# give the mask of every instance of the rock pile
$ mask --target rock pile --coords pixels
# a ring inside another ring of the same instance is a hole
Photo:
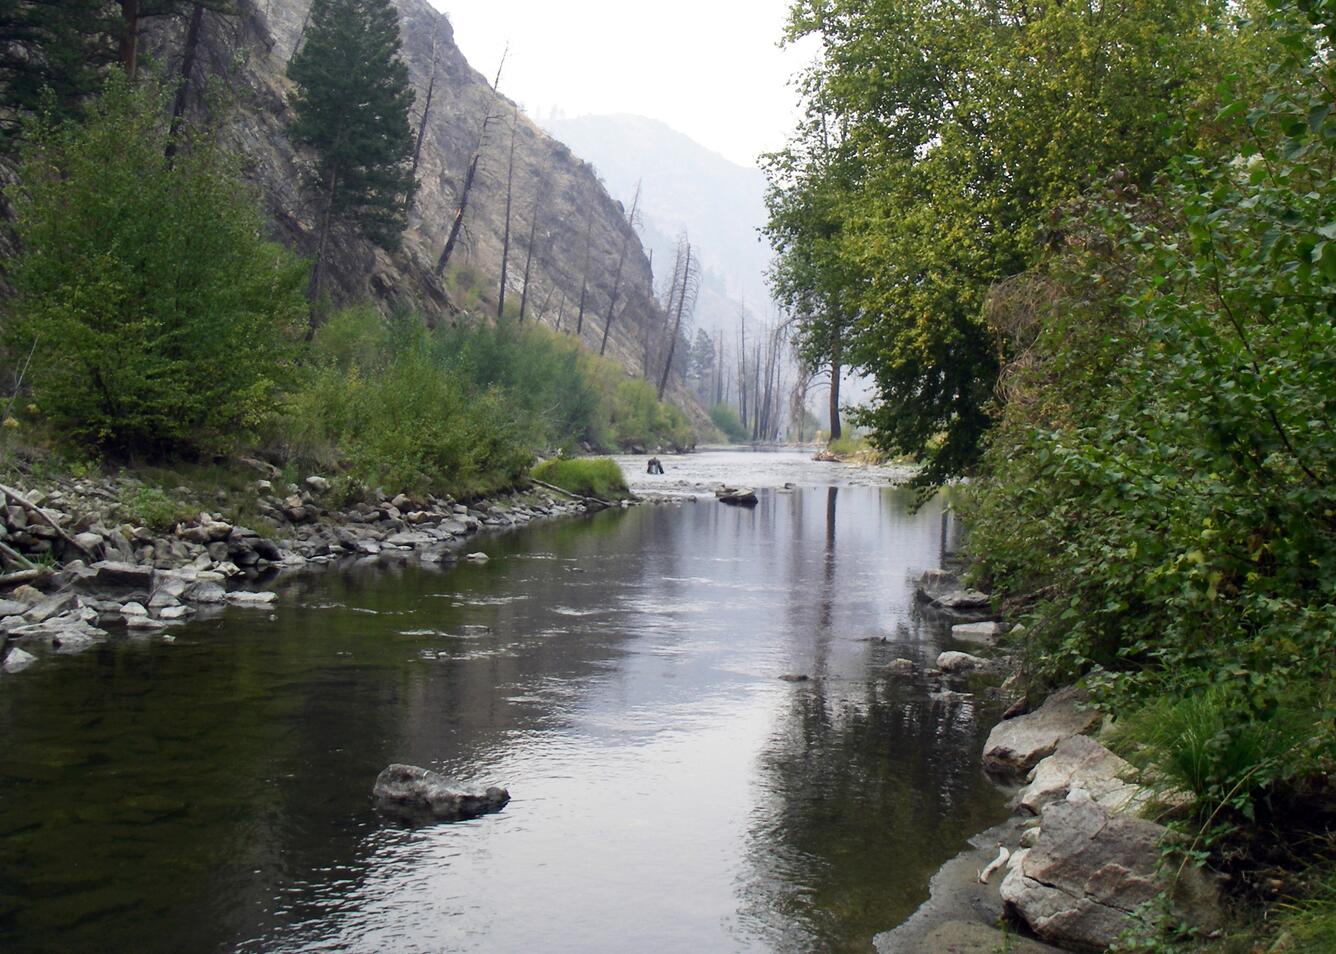
[[[480,532],[522,526],[538,519],[586,511],[586,505],[542,495],[508,495],[468,505],[437,496],[379,495],[343,508],[334,506],[332,482],[316,474],[281,487],[277,469],[258,460],[249,462],[263,475],[253,483],[254,500],[241,508],[259,514],[255,529],[227,519],[186,488],[175,488],[172,501],[157,492],[155,503],[176,510],[170,529],[157,531],[127,519],[149,494],[146,486],[133,478],[62,480],[45,492],[4,488],[9,505],[0,507],[0,551],[13,571],[0,579],[13,589],[0,600],[0,673],[17,673],[37,659],[29,650],[67,653],[86,649],[121,631],[154,635],[208,607],[235,606],[264,607],[275,601],[275,593],[253,589],[256,582],[277,571],[347,559],[413,559],[434,564],[454,562],[456,550]]]

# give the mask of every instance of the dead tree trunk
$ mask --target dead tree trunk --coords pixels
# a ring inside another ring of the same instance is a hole
[[[490,124],[500,118],[500,114],[492,110],[498,98],[499,81],[508,52],[508,46],[502,57],[496,76],[492,85],[492,101],[480,124],[473,151],[467,169],[466,176],[455,215],[444,246],[435,268],[435,274],[439,279],[444,273],[459,237],[484,146],[487,130]]]
[[[537,229],[547,189],[547,183],[545,178],[540,180],[536,188],[534,201],[531,216],[531,224],[526,252],[519,317],[520,323],[524,321],[529,294],[529,285],[531,273],[531,269],[537,238]]]
[[[593,220],[592,205],[586,208],[586,222],[584,260],[582,272],[582,282],[579,301],[575,333],[578,340],[581,336],[584,316],[586,308],[590,262],[591,258],[592,224]]]
[[[438,68],[438,53],[439,25],[433,33],[432,45],[431,68],[428,85],[425,95],[422,115],[415,142],[410,173],[412,181],[416,182],[420,159],[430,114]]]
[[[599,353],[600,357],[605,354],[614,316],[616,304],[620,293],[623,270],[632,237],[635,233],[635,225],[641,188],[638,183],[632,206],[628,216],[629,233],[624,236],[614,278],[614,283],[605,323]]]
[[[184,44],[179,83],[174,95],[168,140],[164,153],[164,157],[170,165],[177,151],[185,109],[187,105],[204,12],[204,6],[195,3],[192,10]]]
[[[662,400],[667,386],[684,315],[693,309],[698,285],[696,274],[698,269],[693,262],[693,251],[690,243],[684,235],[679,244],[678,258],[682,260],[680,287],[674,324],[670,334],[669,346],[658,388],[658,398]],[[678,271],[675,267],[675,285]]]
[[[513,114],[508,158],[502,256],[497,308],[497,317],[499,321],[503,316],[508,273],[508,259],[510,247],[514,167],[516,140],[519,116],[517,108]]]

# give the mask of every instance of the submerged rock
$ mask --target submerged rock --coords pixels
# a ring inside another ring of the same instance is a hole
[[[494,786],[486,789],[464,787],[437,773],[419,767],[393,763],[381,772],[374,785],[373,794],[381,808],[414,819],[424,816],[439,820],[461,820],[499,811],[510,801],[510,795],[506,789]]]
[[[755,506],[759,501],[754,491],[749,488],[725,488],[717,492],[718,502],[736,506]]]

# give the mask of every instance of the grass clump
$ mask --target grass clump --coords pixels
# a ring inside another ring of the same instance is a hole
[[[629,489],[619,466],[610,458],[580,459],[557,459],[546,461],[533,470],[532,476],[537,480],[552,484],[577,495],[607,500],[618,500],[630,497]]]

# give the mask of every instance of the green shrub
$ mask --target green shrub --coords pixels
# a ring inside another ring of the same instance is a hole
[[[719,403],[710,408],[709,415],[713,423],[725,436],[729,443],[746,443],[749,439],[749,434],[742,425],[736,410],[727,404]]]
[[[196,515],[188,506],[175,500],[159,487],[148,485],[123,488],[118,504],[118,513],[128,522],[159,532],[170,530],[178,523],[188,520]]]
[[[543,462],[533,472],[533,478],[555,485],[578,495],[606,500],[618,500],[631,496],[620,467],[613,460],[606,458],[591,459],[556,459]]]
[[[113,78],[81,122],[38,123],[25,141],[18,185],[8,190],[17,214],[16,230],[22,250],[8,274],[18,294],[5,314],[4,333],[12,354],[34,353],[29,378],[36,403],[60,435],[112,454],[157,456],[224,451],[254,432],[267,418],[289,366],[291,332],[303,319],[306,266],[280,246],[262,239],[267,224],[232,160],[217,143],[196,136],[170,160],[163,157],[169,140],[162,90]]]
[[[343,467],[358,483],[390,489],[472,495],[506,487],[524,474],[533,458],[522,427],[516,423],[516,410],[499,388],[475,389],[458,371],[443,365],[434,352],[438,342],[415,315],[401,315],[385,323],[373,309],[348,309],[333,316],[316,335],[302,385],[291,394],[278,438],[292,457],[326,468]]]

